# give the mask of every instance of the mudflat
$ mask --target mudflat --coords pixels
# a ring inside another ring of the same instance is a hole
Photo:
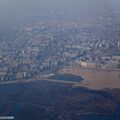
[[[88,68],[90,69],[85,68],[84,70],[84,68],[76,67],[67,67],[60,69],[58,72],[61,74],[71,74],[83,77],[84,79],[81,83],[73,85],[75,86],[73,87],[83,86],[87,87],[91,89],[102,89],[107,88],[109,89],[120,88],[120,70],[118,69],[114,70],[110,69],[92,69]]]

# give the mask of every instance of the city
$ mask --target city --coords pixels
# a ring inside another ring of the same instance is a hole
[[[116,0],[115,4],[112,0],[101,1],[91,0],[79,0],[81,1],[63,0],[59,1],[51,0],[51,2],[47,0],[35,0],[33,3],[33,0],[23,0],[16,2],[15,0],[7,1],[0,0],[0,5],[0,119],[31,120],[120,120],[120,2]]]

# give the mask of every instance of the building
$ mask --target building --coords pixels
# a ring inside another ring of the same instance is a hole
[[[96,68],[97,66],[97,64],[92,62],[88,62],[80,61],[80,65],[83,67],[85,67]]]
[[[120,60],[120,54],[114,54],[112,57],[112,59],[119,60]]]
[[[119,62],[115,61],[108,61],[110,62],[106,62],[105,67],[108,68],[118,68],[119,66]]]

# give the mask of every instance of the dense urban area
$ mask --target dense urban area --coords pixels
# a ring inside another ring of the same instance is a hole
[[[83,20],[79,19],[55,20],[48,20],[43,21],[37,20],[33,22],[32,20],[21,22],[10,22],[8,23],[4,20],[0,20],[0,116],[13,116],[15,120],[120,120],[120,9],[115,9],[112,13],[103,9],[100,15],[96,16],[93,18]]]
[[[68,21],[70,22],[60,21],[40,22],[32,24],[22,24],[18,25],[10,26],[0,23],[0,81],[15,80],[20,79],[29,78],[36,74],[42,74],[46,72],[49,72],[65,64],[76,64],[79,66],[106,69],[112,68],[113,69],[120,69],[120,28],[119,19],[114,20],[114,16],[103,16],[105,17],[100,17],[96,20],[94,24],[87,24],[83,26],[77,21]]]

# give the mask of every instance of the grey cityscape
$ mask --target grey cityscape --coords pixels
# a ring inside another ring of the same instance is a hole
[[[101,1],[95,0],[18,0],[0,0],[0,120],[41,120],[120,120],[120,0],[102,0]]]

